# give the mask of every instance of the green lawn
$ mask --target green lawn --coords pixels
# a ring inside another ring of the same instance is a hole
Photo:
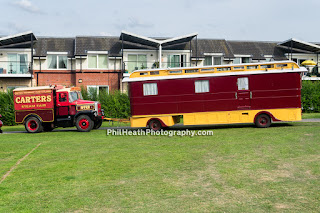
[[[303,119],[320,118],[320,113],[303,113],[302,116]]]
[[[106,136],[105,130],[95,130],[88,133],[81,133],[73,131],[32,134],[0,134],[0,173],[1,177],[20,159],[40,143],[42,144],[20,164],[0,185],[0,212],[160,212],[313,212],[317,212],[320,208],[320,123],[291,123],[291,125],[281,124],[265,129],[258,129],[251,125],[227,126],[219,126],[212,129],[215,135],[198,137],[134,136]]]

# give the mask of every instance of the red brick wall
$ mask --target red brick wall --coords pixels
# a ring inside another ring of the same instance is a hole
[[[120,89],[119,80],[121,77],[121,75],[117,73],[111,73],[115,70],[106,71],[92,70],[82,70],[82,72],[79,70],[73,73],[70,71],[45,70],[44,72],[42,69],[42,73],[38,73],[38,86],[51,85],[56,85],[75,86],[79,86],[79,87],[83,86],[85,87],[89,85],[109,85],[110,91]],[[36,70],[34,72],[34,78],[37,78],[37,72],[40,72]],[[82,83],[79,83],[79,79],[82,79]]]

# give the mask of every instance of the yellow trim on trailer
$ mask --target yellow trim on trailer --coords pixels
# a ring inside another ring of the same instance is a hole
[[[249,110],[223,111],[213,112],[202,112],[190,113],[168,114],[146,115],[136,116],[130,117],[131,127],[146,127],[150,119],[158,119],[162,121],[166,126],[174,126],[175,122],[174,116],[183,116],[183,125],[196,125],[225,124],[248,123],[254,123],[255,116],[261,112],[265,112],[272,115],[276,119],[283,121],[296,121],[301,120],[301,108],[287,108],[285,109],[271,109]]]

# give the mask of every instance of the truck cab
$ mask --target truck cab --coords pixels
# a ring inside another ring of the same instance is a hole
[[[56,122],[58,126],[67,127],[75,125],[79,131],[84,131],[98,128],[102,125],[103,111],[101,108],[101,104],[97,101],[93,101],[83,100],[80,88],[76,87],[70,88],[64,88],[56,90],[56,106],[55,108]],[[88,117],[93,121],[92,125]]]

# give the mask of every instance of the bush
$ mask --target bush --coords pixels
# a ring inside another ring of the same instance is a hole
[[[128,95],[120,92],[121,91],[113,91],[109,94],[107,94],[107,92],[103,90],[99,91],[99,95],[97,95],[97,89],[93,88],[89,88],[88,92],[85,88],[81,88],[81,92],[83,97],[83,99],[87,100],[100,101],[101,105],[104,110],[105,114],[106,117],[117,118],[128,118],[130,115],[130,103]]]
[[[303,112],[320,112],[320,82],[318,81],[302,81],[301,100],[302,104]]]
[[[0,113],[2,116],[1,120],[3,121],[4,125],[6,125],[10,126],[15,125],[14,105],[13,98],[13,94],[12,90],[10,90],[6,93],[2,92],[0,92]]]

